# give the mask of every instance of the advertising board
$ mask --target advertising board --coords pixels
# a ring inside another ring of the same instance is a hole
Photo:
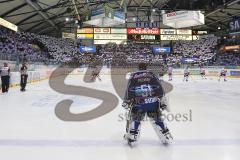
[[[155,35],[159,35],[160,33],[160,29],[158,28],[151,28],[153,29],[147,28],[128,28],[127,31],[128,34],[142,34]]]
[[[106,40],[104,39],[109,40],[107,39],[111,40],[115,40],[122,39],[126,40],[127,39],[127,35],[125,34],[94,34],[94,38],[95,40],[100,39]]]
[[[175,41],[180,40],[192,40],[192,36],[190,35],[161,35],[161,40]]]
[[[110,34],[111,30],[110,28],[94,28],[94,33],[101,34]]]
[[[95,53],[96,51],[96,46],[80,46],[80,52],[85,53]]]

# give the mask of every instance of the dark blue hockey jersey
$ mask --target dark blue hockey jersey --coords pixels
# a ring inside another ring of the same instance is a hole
[[[159,80],[155,75],[155,74],[149,71],[137,71],[139,72],[132,73],[130,77],[125,95],[125,101],[129,100],[133,102],[134,105],[138,105],[149,104],[154,103],[158,101],[158,98],[160,98],[164,96],[164,92]]]

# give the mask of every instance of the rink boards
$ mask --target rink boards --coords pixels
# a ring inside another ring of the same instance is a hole
[[[48,79],[56,68],[52,67],[43,66],[41,67],[37,67],[36,66],[35,71],[28,71],[28,83],[32,83],[37,82]],[[68,74],[69,75],[82,75],[91,74],[91,69],[89,70],[90,72],[87,72],[88,68],[84,67],[85,68],[77,68],[72,71],[72,69],[68,68],[61,68],[61,71],[59,72],[59,76]],[[117,74],[115,75],[130,73],[134,70],[130,69],[114,68],[114,70],[111,70],[111,68],[103,67],[100,74],[105,75]],[[20,79],[20,73],[18,72],[11,72],[11,77],[10,81],[11,87],[14,87],[19,85]],[[206,75],[208,76],[212,76],[214,77],[219,76],[221,68],[210,68],[206,69]],[[227,75],[228,77],[233,78],[240,78],[240,69],[226,69],[228,70]],[[176,75],[183,75],[184,73],[184,69],[174,69],[173,72],[173,76]],[[197,68],[195,69],[189,69],[191,75],[198,76],[199,74],[199,69]]]

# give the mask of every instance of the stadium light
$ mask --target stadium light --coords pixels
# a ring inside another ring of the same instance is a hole
[[[131,20],[136,21],[136,17],[132,17],[134,18]]]
[[[4,19],[0,17],[0,26],[3,26],[16,32],[18,31],[18,26],[14,25],[16,24],[11,23]]]
[[[161,14],[165,14],[167,12],[165,10],[161,10]]]
[[[69,17],[66,17],[65,21],[66,20],[67,23],[70,19],[69,18]]]

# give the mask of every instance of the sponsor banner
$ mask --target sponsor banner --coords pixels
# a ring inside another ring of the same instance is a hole
[[[206,74],[209,76],[219,76],[219,71],[217,70],[206,70]]]
[[[142,26],[142,22],[136,22],[135,26],[136,24],[136,28],[141,28]]]
[[[240,45],[235,45],[233,46],[225,46],[224,49],[227,50],[236,50],[240,49]]]
[[[141,40],[155,40],[156,39],[155,35],[141,35]]]
[[[115,17],[112,18],[115,20],[115,24],[120,24],[118,23],[123,24],[125,23],[125,19],[122,19]]]
[[[191,75],[199,75],[200,73],[199,69],[190,69],[189,71]]]
[[[209,33],[206,31],[199,31],[196,30],[192,31],[192,34],[195,35],[207,35]]]
[[[228,34],[231,36],[239,36],[240,34],[240,32],[233,32]]]
[[[174,69],[173,71],[173,75],[183,75],[184,73],[185,72],[181,69]]]
[[[231,31],[239,31],[240,29],[240,18],[235,19],[231,20],[229,24],[230,30]]]
[[[77,39],[93,39],[93,34],[77,34]]]
[[[142,28],[140,27],[149,28],[157,28],[158,26],[158,22],[136,22],[135,26],[136,24],[136,28]]]
[[[240,71],[236,71],[230,70],[230,76],[236,77],[240,77]]]
[[[171,41],[182,40],[192,40],[192,36],[190,35],[161,35],[161,40],[167,40]]]
[[[92,17],[95,16],[102,14],[103,14],[105,13],[105,9],[102,7],[103,8],[99,8],[91,11],[91,15]]]
[[[126,44],[126,40],[94,40],[94,44],[104,44],[111,43],[122,44]]]
[[[144,42],[149,41],[159,41],[160,39],[160,35],[127,35],[128,39],[134,41],[146,41]]]
[[[170,47],[153,47],[153,53],[170,53],[171,50]]]
[[[16,25],[9,22],[0,17],[0,25],[1,25],[16,32],[18,31],[18,26],[16,26]]]
[[[172,13],[167,13],[166,16],[169,17],[176,17],[177,15],[177,13],[175,12],[170,12]]]
[[[93,28],[83,28],[81,29],[77,29],[77,33],[80,34],[84,34],[87,33],[85,34],[93,33]]]
[[[155,44],[160,44],[160,41],[153,41],[147,40],[144,40],[140,41],[132,41],[132,43],[136,44],[140,44],[138,45],[143,44],[150,44],[154,45]]]
[[[185,19],[193,15],[189,13],[192,11],[176,11],[178,12],[174,12],[168,13],[163,15],[163,19],[166,21],[171,21],[172,22],[174,20],[180,20]]]
[[[105,18],[105,13],[100,14],[95,16],[91,16],[89,19],[89,21],[94,22],[93,26],[94,24],[95,26],[97,22],[97,25],[99,23],[99,19]],[[96,20],[97,21],[92,21],[92,20]],[[85,20],[85,22],[86,22],[86,21]]]
[[[125,21],[125,13],[124,13],[120,11],[115,11],[114,13],[114,17],[119,18],[117,19],[121,19]]]
[[[182,58],[181,62],[182,60],[182,63],[194,63],[198,61],[198,58]]]
[[[101,33],[106,34],[110,34],[110,30],[112,29],[108,28],[94,28],[94,33]]]
[[[75,39],[75,34],[73,33],[62,32],[62,38],[71,39]]]
[[[178,29],[177,31],[177,35],[192,35],[192,30],[186,29]]]
[[[161,34],[174,35],[176,34],[176,30],[174,29],[160,29]]]
[[[103,39],[109,40],[113,40],[122,39],[126,40],[127,39],[127,35],[125,34],[94,34],[94,39],[101,39],[105,40]]]
[[[199,25],[203,25],[205,22],[204,15],[199,11],[175,11],[177,12],[166,13],[168,14],[163,14],[163,24],[169,26],[169,27],[178,28],[183,28],[195,26]]]
[[[96,51],[96,46],[80,46],[80,52],[87,53],[95,53]]]
[[[160,33],[160,29],[158,28],[151,28],[153,29],[147,28],[128,28],[127,30],[128,34],[144,34],[159,35]]]
[[[111,28],[111,33],[118,33],[123,34],[127,34],[127,29],[125,28]]]
[[[143,22],[144,29],[145,28],[157,28],[158,26],[158,22]]]
[[[239,66],[226,66],[223,68],[228,69],[239,69]]]
[[[192,38],[194,40],[200,40],[200,36],[198,35],[193,35]]]

